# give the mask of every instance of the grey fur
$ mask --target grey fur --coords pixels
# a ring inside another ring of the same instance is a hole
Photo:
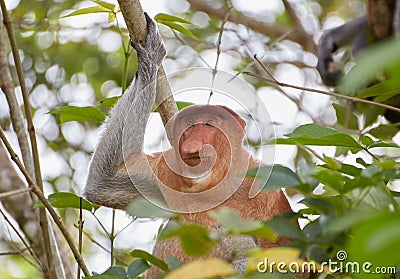
[[[156,28],[155,24],[146,13],[146,17],[148,28],[148,32],[145,45],[131,43],[138,55],[138,67],[137,78],[125,92],[123,96],[115,106],[105,124],[106,128],[102,136],[95,152],[91,163],[84,193],[85,197],[92,202],[114,208],[125,208],[130,201],[140,194],[133,184],[124,166],[124,158],[129,158],[133,155],[142,153],[145,128],[155,98],[156,90],[156,81],[157,71],[166,54],[166,50],[161,37]],[[146,175],[140,176],[139,169],[137,174],[129,174],[142,183],[149,183],[155,186],[153,181]],[[130,136],[123,139],[123,133]]]
[[[319,41],[318,52],[318,58],[317,69],[319,72],[323,81],[326,85],[333,86],[337,84],[342,75],[342,71],[338,70],[331,72],[329,69],[329,65],[333,60],[332,55],[339,49],[346,46],[351,46],[353,55],[357,55],[361,51],[367,47],[368,26],[367,17],[363,17],[357,18],[347,23],[335,28],[326,31],[321,37]]]

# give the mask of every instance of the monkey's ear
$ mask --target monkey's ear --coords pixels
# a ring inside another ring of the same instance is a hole
[[[225,110],[231,114],[238,122],[239,124],[242,128],[244,130],[246,126],[246,122],[235,112],[231,109],[225,106],[219,105],[216,106],[219,107]]]

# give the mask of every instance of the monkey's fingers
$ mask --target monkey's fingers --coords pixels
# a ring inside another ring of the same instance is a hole
[[[337,85],[342,75],[342,71],[338,68],[333,59],[333,56],[337,48],[334,42],[333,43],[325,33],[321,38],[319,42],[318,56],[317,69],[324,83],[329,86],[333,86]]]
[[[150,29],[154,30],[155,28],[155,24],[153,20],[148,14],[147,12],[144,12],[145,17],[148,29],[150,30]]]

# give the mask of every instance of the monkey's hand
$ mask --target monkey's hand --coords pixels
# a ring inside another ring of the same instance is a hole
[[[137,51],[138,61],[139,69],[142,65],[144,69],[145,68],[153,66],[159,67],[165,57],[166,53],[165,46],[161,37],[156,27],[155,22],[151,19],[147,13],[144,13],[146,19],[148,31],[146,41],[144,45],[131,41],[132,47]]]
[[[368,27],[367,17],[363,17],[357,18],[338,27],[326,31],[321,37],[319,42],[317,70],[318,70],[324,83],[329,86],[334,86],[338,84],[343,73],[342,69],[343,65],[334,62],[333,56],[336,51],[342,47],[351,46],[352,50],[352,54],[354,57],[367,47]]]
[[[336,65],[333,59],[333,54],[339,49],[335,41],[335,30],[330,30],[323,34],[319,42],[318,55],[318,59],[317,68],[324,83],[329,86],[336,86],[342,74],[342,72]]]

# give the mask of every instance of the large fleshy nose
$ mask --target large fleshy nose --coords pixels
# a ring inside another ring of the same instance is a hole
[[[191,138],[183,141],[180,148],[183,155],[187,155],[199,153],[201,148],[202,148],[203,144],[202,140],[199,138]]]

